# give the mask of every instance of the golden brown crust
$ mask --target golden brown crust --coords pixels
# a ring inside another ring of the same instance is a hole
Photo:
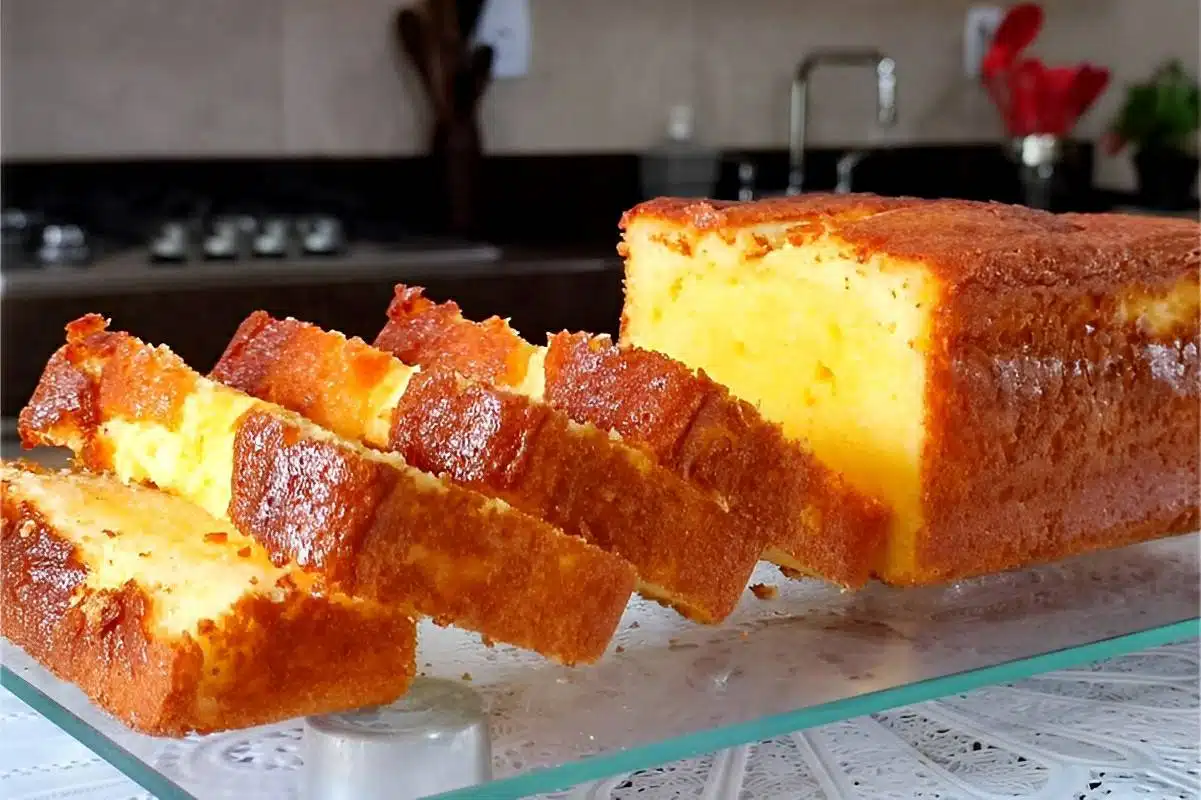
[[[445,473],[458,482],[483,487],[491,492],[520,498],[544,431],[556,415],[548,407],[478,382],[468,381],[449,369],[434,366],[415,375],[393,412],[389,446],[417,468],[436,473]]]
[[[385,326],[374,342],[374,346],[395,356],[405,363],[415,365],[430,363],[433,354],[441,354],[451,363],[457,364],[461,373],[475,379],[492,381],[504,385],[517,385],[524,377],[529,359],[535,349],[519,337],[505,334],[512,331],[504,320],[493,318],[474,326],[457,326],[452,323],[461,317],[459,306],[452,302],[437,304],[424,297],[424,289],[397,283],[393,300],[387,312],[390,319],[402,320],[403,324]]]
[[[344,340],[342,349],[331,349],[324,330],[291,319],[279,320],[262,311],[256,311],[243,321],[209,377],[249,394],[289,408],[344,436],[358,438],[356,433],[369,413],[368,403],[371,391],[392,367],[394,360],[390,355],[367,345],[358,338]],[[300,391],[304,386],[327,387],[324,391]]]
[[[720,509],[718,503],[639,453],[618,444],[597,428],[573,425],[566,416],[542,404],[474,382],[464,381],[450,370],[436,368],[416,375],[395,411],[392,446],[416,466],[447,471],[457,479],[506,499],[515,505],[626,559],[636,567],[644,592],[699,622],[720,622],[734,609],[764,546],[763,537]]]
[[[543,404],[437,367],[414,376],[393,412],[390,447],[416,468],[442,475],[506,501],[633,563],[645,590],[698,621],[711,622],[725,617],[735,606],[763,547],[762,537],[746,531],[713,500],[662,467],[592,427],[573,425],[565,415]],[[236,388],[303,413],[324,427],[362,437],[369,400],[386,370],[361,366],[382,358],[394,363],[393,357],[362,343],[295,320],[275,320],[260,311],[245,322],[212,374]]]
[[[622,215],[621,228],[646,220],[665,222],[696,233],[716,233],[727,236],[761,225],[785,225],[799,242],[821,233],[833,235],[865,254],[881,254],[923,263],[949,287],[1039,288],[1044,291],[1073,294],[1116,290],[1133,277],[1151,286],[1171,281],[1199,257],[1199,227],[1195,221],[1147,216],[1071,214],[1056,215],[1019,206],[960,200],[927,200],[866,195],[811,195],[747,202],[660,198],[640,204]]]
[[[561,334],[551,337],[545,364],[545,400],[575,421],[618,432],[627,443],[647,450],[656,460],[696,486],[716,493],[768,543],[768,556],[849,587],[866,582],[888,526],[888,512],[875,501],[858,492],[759,415],[753,407],[734,398],[725,388],[665,356],[636,348],[617,348],[605,337],[591,337],[586,334]],[[500,319],[477,324],[463,319],[456,307],[420,308],[407,318],[404,304],[394,304],[382,340],[403,338],[409,322],[422,332],[422,341],[457,341],[461,345],[447,353],[435,347],[411,346],[404,352],[418,365],[442,364],[478,380],[496,380],[514,386],[512,378],[501,380],[468,351],[468,344],[486,335],[495,341],[487,350],[523,351],[531,347]],[[447,328],[443,333],[430,332],[439,323]],[[412,293],[406,286],[397,292]]]
[[[165,348],[151,348],[124,333],[107,331],[107,323],[101,316],[90,314],[66,325],[67,344],[53,355],[29,402],[19,415],[19,428],[33,432],[51,432],[64,422],[67,430],[94,427],[105,416],[118,416],[133,421],[151,422],[170,426],[176,424],[186,395],[194,390],[198,376],[175,355]],[[92,361],[105,363],[105,379],[98,383],[89,375],[88,364]]]
[[[887,509],[853,488],[800,445],[787,439],[778,427],[765,421],[751,405],[739,399],[707,376],[661,354],[632,347],[618,348],[606,337],[562,333],[551,337],[545,364],[547,401],[576,419],[619,432],[627,441],[649,448],[661,462],[685,478],[725,498],[732,511],[762,528],[771,556],[785,555],[789,565],[847,586],[859,586],[867,581],[889,525]]]
[[[780,226],[792,247],[820,238],[842,243],[863,258],[879,254],[922,264],[939,283],[942,303],[934,318],[927,372],[927,438],[922,465],[924,529],[918,533],[916,583],[970,576],[1198,528],[1198,430],[1201,425],[1201,370],[1198,366],[1199,326],[1195,306],[1167,332],[1148,329],[1122,312],[1123,295],[1134,289],[1149,295],[1179,286],[1196,288],[1201,269],[1201,227],[1192,221],[1115,215],[1053,215],[1018,207],[958,201],[814,195],[744,204],[664,198],[642,204],[624,215],[623,228],[645,220],[675,227],[681,246],[691,246],[696,236],[713,233],[728,239],[756,226]]]
[[[83,585],[89,572],[71,542],[54,528],[37,508],[5,481],[0,544],[0,632],[59,677],[77,684],[91,699],[130,726],[147,733],[172,736],[265,724],[308,714],[325,713],[391,701],[403,693],[414,674],[415,623],[401,613],[374,604],[338,602],[288,588],[278,601],[263,595],[247,595],[229,610],[229,616],[215,623],[208,644],[211,652],[237,672],[226,675],[215,692],[202,691],[204,657],[197,641],[188,635],[169,640],[154,634],[148,621],[154,590],[131,581],[117,590],[97,590]]]
[[[907,202],[905,198],[886,198],[868,194],[836,195],[813,193],[790,197],[771,198],[752,202],[665,197],[648,200],[624,212],[618,226],[624,230],[637,221],[653,220],[699,231],[729,233],[764,224],[787,223],[803,224],[807,220],[874,214],[900,206]]]
[[[1201,424],[1201,369],[1198,364],[1199,326],[1195,317],[1168,333],[1143,332],[1136,322],[1116,323],[1118,300],[1113,294],[1088,294],[1086,303],[1065,292],[985,291],[982,287],[951,295],[938,315],[932,337],[937,344],[927,365],[927,444],[923,454],[925,528],[919,536],[917,556],[923,582],[963,577],[1198,529],[1201,500],[1198,435]],[[1135,276],[1126,272],[1123,284],[1128,286]]]
[[[271,551],[321,569],[333,585],[355,594],[404,604],[443,623],[478,631],[493,639],[529,648],[568,663],[593,661],[602,654],[634,587],[633,570],[621,560],[521,513],[497,507],[481,495],[449,486],[441,493],[412,491],[409,477],[386,465],[364,459],[336,443],[310,440],[281,418],[251,412],[240,427],[235,445],[234,492],[229,515],[237,526],[265,544]],[[318,483],[307,478],[314,474],[326,476]]]
[[[639,348],[618,350],[607,337],[578,333],[560,333],[549,337],[544,369],[546,378],[545,397],[553,405],[563,409],[574,418],[585,420],[605,430],[612,430],[651,452],[663,463],[689,478],[694,455],[683,445],[702,407],[722,391],[704,376],[697,376],[684,366]]]
[[[335,589],[400,606],[569,663],[593,661],[602,654],[634,588],[634,570],[621,559],[473,491],[447,483],[431,489],[417,482],[434,480],[369,458],[337,439],[314,438],[279,410],[265,406],[247,412],[238,424],[234,442],[232,496],[227,515],[239,529],[267,546],[277,564],[295,560],[304,568],[321,572]],[[118,413],[101,401],[92,416],[71,413],[72,404],[46,389],[23,413],[20,434],[27,445],[42,443],[75,447],[87,466],[105,470],[112,465],[96,423]],[[122,337],[143,350],[152,350],[127,334],[105,332],[69,343],[52,358],[54,384],[61,387],[63,363],[89,379],[81,395],[121,398],[120,388],[131,374],[119,361],[127,351],[95,336]],[[201,381],[173,354],[166,370],[184,369]],[[39,397],[56,398],[53,406],[37,407]],[[109,348],[102,353],[88,349],[99,340]],[[143,382],[156,383],[154,374],[142,374]],[[87,363],[91,372],[74,365]]]

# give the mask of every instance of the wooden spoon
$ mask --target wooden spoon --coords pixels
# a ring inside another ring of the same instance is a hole
[[[456,12],[458,23],[458,28],[465,44],[470,44],[474,37],[476,28],[484,5],[484,0],[456,0]]]
[[[469,59],[469,73],[472,78],[472,89],[470,99],[470,106],[473,111],[477,107],[491,80],[494,57],[494,48],[489,45],[477,45],[472,49]]]
[[[395,19],[396,31],[403,50],[416,69],[428,96],[435,107],[439,105],[441,98],[436,86],[431,70],[431,62],[427,36],[421,16],[411,8],[403,8],[398,11]]]

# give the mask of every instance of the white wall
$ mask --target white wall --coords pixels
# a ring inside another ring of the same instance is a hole
[[[417,81],[396,50],[391,19],[399,0],[105,0],[5,0],[0,8],[0,144],[6,157],[192,155],[378,155],[419,153],[425,145],[424,106]],[[809,49],[822,46],[872,45],[898,61],[900,116],[896,128],[880,133],[873,128],[874,88],[870,75],[852,70],[830,71],[814,79],[811,141],[816,144],[986,141],[1002,134],[983,90],[960,76],[962,21],[970,0],[532,0],[534,49],[530,75],[492,85],[483,112],[487,148],[499,153],[625,151],[643,148],[661,134],[667,105],[684,102],[696,107],[700,133],[722,147],[783,147],[787,132],[787,89],[791,70]],[[1120,99],[1120,83],[1145,76],[1165,56],[1197,65],[1200,21],[1198,0],[1046,0],[1047,24],[1035,51],[1056,63],[1087,59],[1113,68],[1117,84],[1081,125],[1082,134],[1096,136]],[[1129,185],[1126,162],[1105,160],[1098,167],[1102,183]]]

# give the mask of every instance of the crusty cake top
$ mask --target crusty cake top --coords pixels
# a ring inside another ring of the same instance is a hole
[[[1201,270],[1201,224],[1193,220],[1112,214],[1053,214],[1020,206],[961,200],[931,200],[881,197],[867,194],[845,195],[812,194],[747,202],[665,198],[646,201],[623,214],[622,229],[644,220],[679,228],[686,239],[710,232],[730,238],[742,231],[769,228],[773,235],[757,237],[756,256],[784,244],[801,245],[828,234],[850,245],[862,256],[878,254],[924,263],[950,285],[1031,286],[1052,287],[1070,285],[1082,290],[1100,290],[1134,281],[1157,283],[1174,281]]]

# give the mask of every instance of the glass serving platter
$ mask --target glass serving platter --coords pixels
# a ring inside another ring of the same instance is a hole
[[[550,791],[789,732],[1198,636],[1200,535],[1193,534],[939,587],[898,590],[878,585],[850,594],[814,581],[788,581],[769,565],[760,565],[754,579],[779,590],[771,600],[748,593],[733,616],[718,627],[699,627],[644,599],[632,602],[604,659],[592,667],[566,668],[509,647],[485,647],[475,635],[422,623],[418,667],[427,676],[464,681],[481,695],[489,712],[494,780],[444,797],[515,797]],[[95,707],[76,688],[57,680],[9,642],[2,640],[2,684],[160,798],[301,798],[304,784],[302,721],[173,741],[135,734]]]

